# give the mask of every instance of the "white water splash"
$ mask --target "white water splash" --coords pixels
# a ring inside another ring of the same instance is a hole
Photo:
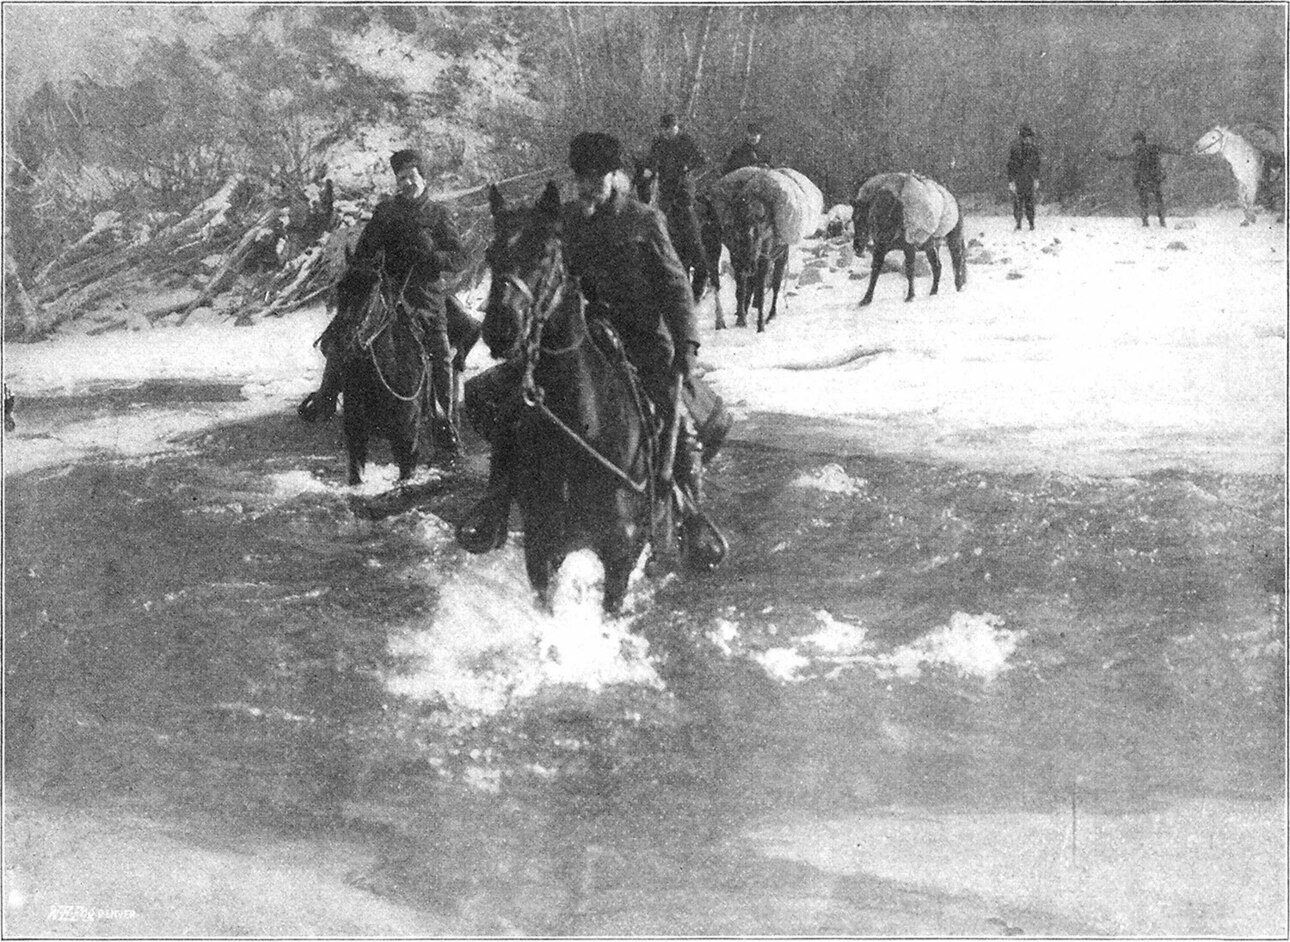
[[[798,682],[850,667],[867,666],[880,678],[918,679],[928,667],[948,667],[961,677],[976,679],[989,683],[1010,667],[1009,660],[1026,633],[1003,628],[1003,619],[990,613],[976,615],[955,611],[948,624],[936,628],[912,642],[885,653],[875,651],[865,628],[836,620],[829,612],[821,610],[814,614],[822,626],[817,632],[797,638],[795,646],[772,648],[753,656],[769,675],[783,681]]]
[[[331,493],[340,496],[355,496],[372,497],[381,495],[398,485],[398,469],[396,464],[368,464],[364,471],[362,484],[350,486],[336,480],[325,480],[306,470],[299,470],[269,474],[267,480],[275,497],[287,499],[307,494]],[[418,468],[407,483],[411,485],[423,484],[441,477],[443,473],[436,469]]]
[[[444,576],[439,588],[439,601],[428,628],[419,622],[391,635],[390,651],[404,662],[405,668],[385,678],[389,691],[422,702],[442,702],[452,713],[468,716],[493,715],[546,687],[568,685],[595,691],[615,684],[662,685],[649,660],[648,642],[631,631],[632,615],[606,619],[601,608],[603,575],[599,561],[588,550],[568,557],[558,576],[550,615],[538,610],[525,573],[522,551],[513,544],[482,557],[468,557],[446,574],[437,571],[427,577]],[[444,552],[435,565],[452,563],[451,529],[435,517],[423,522],[428,542],[439,544]],[[639,610],[650,591],[637,567],[624,609]]]
[[[792,486],[819,490],[828,493],[840,494],[846,496],[853,496],[861,492],[867,485],[867,480],[850,477],[838,463],[830,463],[812,472],[803,472],[792,482]]]

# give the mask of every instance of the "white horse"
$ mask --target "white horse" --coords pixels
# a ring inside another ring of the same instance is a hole
[[[1244,214],[1243,227],[1254,222],[1256,217],[1255,207],[1259,183],[1264,173],[1264,163],[1268,158],[1268,154],[1242,134],[1225,125],[1216,125],[1199,139],[1192,148],[1195,155],[1221,155],[1229,164],[1237,181],[1239,201]],[[1276,141],[1269,141],[1274,147]]]

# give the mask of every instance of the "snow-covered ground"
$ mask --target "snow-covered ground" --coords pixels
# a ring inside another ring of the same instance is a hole
[[[947,250],[941,293],[929,298],[930,275],[917,277],[915,301],[905,304],[903,274],[883,273],[872,306],[859,308],[869,258],[854,261],[846,240],[811,239],[795,249],[779,316],[761,336],[751,328],[714,331],[711,302],[703,307],[701,366],[741,419],[734,436],[741,439],[873,451],[1001,470],[1033,470],[1117,476],[1163,467],[1244,472],[1275,472],[1286,464],[1286,229],[1265,223],[1243,229],[1234,210],[1143,228],[1134,219],[1041,216],[1037,231],[1014,232],[1010,217],[969,218],[969,280],[962,293],[953,291]],[[93,451],[146,455],[203,426],[291,407],[317,380],[322,360],[311,345],[326,323],[320,306],[244,328],[216,319],[174,328],[133,318],[128,329],[92,335],[99,323],[88,319],[47,342],[4,346],[4,379],[19,397],[71,395],[152,379],[241,383],[244,401],[82,421],[39,431],[23,425],[5,440],[5,474],[61,463]],[[471,355],[471,371],[491,362],[482,346]],[[733,290],[727,282],[721,299],[732,324]],[[779,422],[773,414],[809,420]]]

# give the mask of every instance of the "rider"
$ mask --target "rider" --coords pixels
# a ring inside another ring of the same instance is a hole
[[[686,274],[669,239],[662,214],[621,192],[621,145],[617,139],[605,133],[587,132],[573,137],[568,158],[576,178],[577,199],[562,206],[565,259],[589,301],[588,315],[604,317],[621,337],[626,354],[638,371],[664,431],[672,427],[676,376],[690,380],[699,343],[693,300]],[[473,420],[492,427],[493,448],[488,485],[483,499],[470,511],[457,531],[458,542],[470,552],[484,553],[504,544],[517,461],[514,446],[518,395],[501,402],[487,402],[492,393],[467,390],[467,411]],[[683,526],[696,518],[700,495],[701,446],[683,407],[673,477],[688,493],[695,506],[683,510]],[[473,382],[479,391],[489,384],[486,373]],[[499,384],[510,363],[497,367]]]
[[[401,290],[402,297],[421,325],[431,366],[431,386],[437,408],[435,440],[442,452],[455,453],[460,447],[455,428],[448,418],[453,394],[449,362],[451,355],[445,304],[448,288],[442,273],[460,271],[466,263],[465,251],[446,207],[430,200],[423,174],[423,158],[417,150],[407,149],[394,153],[390,159],[399,194],[380,203],[361,234],[352,260],[358,262],[383,256],[385,273]],[[334,415],[341,388],[341,371],[346,329],[355,326],[343,323],[339,312],[325,331],[319,345],[327,361],[319,390],[309,394],[297,409],[302,419],[309,422]]]
[[[752,122],[746,126],[746,135],[744,141],[731,150],[722,168],[722,176],[727,175],[735,170],[750,166],[769,167],[772,162],[769,150],[760,145],[764,129],[760,123]]]
[[[706,257],[702,249],[700,226],[695,207],[695,184],[691,173],[706,164],[706,159],[692,137],[681,130],[676,114],[668,113],[660,117],[659,133],[654,139],[646,159],[644,176],[657,176],[658,206],[671,226],[672,239],[679,257],[694,259],[701,270],[696,272],[696,283],[702,285],[706,279]]]

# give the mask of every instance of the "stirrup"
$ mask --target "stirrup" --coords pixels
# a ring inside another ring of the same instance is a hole
[[[486,498],[473,507],[456,529],[456,540],[461,547],[472,554],[483,554],[502,547],[507,542],[510,504],[508,499],[500,509],[494,500]]]
[[[327,398],[320,396],[319,392],[315,391],[308,394],[297,408],[298,415],[304,422],[313,423],[320,417],[325,420],[331,418],[336,413],[336,400],[332,398]]]

